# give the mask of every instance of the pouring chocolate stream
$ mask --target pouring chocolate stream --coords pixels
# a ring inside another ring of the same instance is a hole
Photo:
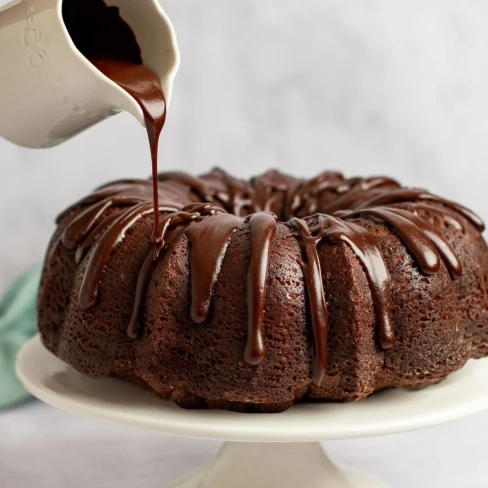
[[[153,242],[157,241],[159,226],[158,159],[159,138],[166,119],[166,103],[165,98],[158,75],[154,71],[143,65],[139,46],[131,27],[120,17],[118,7],[109,7],[101,0],[86,0],[82,2],[74,0],[66,0],[63,4],[63,16],[66,26],[75,45],[90,62],[106,76],[130,94],[140,106],[143,112],[149,141],[152,164],[152,176],[154,221]]]

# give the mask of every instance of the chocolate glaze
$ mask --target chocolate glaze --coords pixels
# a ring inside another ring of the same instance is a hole
[[[484,223],[480,217],[470,210],[454,202],[440,198],[425,191],[420,189],[412,189],[398,188],[398,189],[385,193],[381,193],[368,200],[361,203],[357,208],[364,208],[382,205],[391,205],[395,203],[418,201],[429,201],[441,203],[445,207],[447,207],[462,215],[468,220],[481,232],[485,229]]]
[[[248,219],[250,231],[251,247],[251,254],[247,280],[248,327],[248,337],[244,357],[247,363],[254,365],[260,364],[265,357],[264,330],[264,313],[266,298],[266,291],[271,244],[276,232],[276,216],[267,212],[260,212],[252,215]]]
[[[462,267],[453,250],[443,236],[434,229],[424,220],[412,213],[402,209],[379,207],[374,207],[354,212],[345,216],[349,218],[356,215],[372,216],[384,221],[391,226],[402,240],[409,251],[412,253],[423,273],[427,275],[439,272],[441,258],[454,279],[459,278],[462,273]]]
[[[311,233],[306,222],[303,219],[293,218],[290,221],[290,225],[296,232],[303,250],[304,257],[304,261],[299,261],[304,273],[305,282],[309,303],[310,315],[313,333],[314,345],[314,357],[313,380],[316,385],[320,384],[325,374],[327,366],[328,310],[327,302],[325,298],[323,280],[320,263],[317,252],[316,246],[318,241]]]
[[[228,246],[237,231],[250,233],[250,257],[247,283],[248,335],[244,358],[250,365],[259,365],[265,358],[265,339],[264,316],[270,252],[278,220],[274,214],[262,209],[271,209],[278,215],[293,217],[284,222],[295,235],[302,249],[301,266],[303,270],[313,336],[314,353],[313,382],[319,385],[327,372],[327,349],[329,317],[322,269],[328,265],[319,259],[319,245],[323,241],[333,245],[346,244],[361,263],[368,281],[376,318],[378,341],[382,348],[392,347],[396,341],[391,313],[392,301],[390,279],[382,255],[380,244],[364,224],[371,220],[381,222],[392,229],[411,254],[422,274],[429,275],[439,272],[442,262],[455,280],[462,274],[462,267],[454,251],[443,236],[422,215],[434,215],[460,231],[468,222],[479,230],[483,228],[481,220],[467,209],[422,190],[401,189],[393,180],[385,178],[345,179],[338,173],[326,173],[310,181],[298,180],[276,172],[270,172],[249,182],[235,179],[221,170],[215,170],[200,178],[180,173],[164,173],[157,176],[160,196],[159,212],[161,220],[157,236],[140,271],[128,333],[130,338],[137,338],[140,333],[146,290],[157,262],[174,236],[187,237],[190,246],[191,318],[197,324],[210,319],[213,293]],[[115,247],[123,240],[125,233],[142,217],[152,212],[152,183],[148,180],[125,180],[105,185],[60,216],[69,222],[61,237],[61,244],[74,251],[78,261],[87,260],[80,296],[80,306],[87,308],[96,305],[105,267]],[[317,213],[306,217],[294,216],[314,207]],[[76,216],[70,221],[70,215],[73,211]],[[335,215],[325,213],[334,209]]]
[[[315,341],[315,362],[313,379],[316,384],[320,384],[326,372],[327,358],[327,345],[328,313],[323,286],[323,280],[317,246],[322,240],[326,239],[335,244],[344,243],[350,247],[361,263],[369,283],[375,310],[380,336],[380,342],[383,348],[389,348],[395,344],[395,337],[391,313],[391,290],[389,276],[383,261],[378,243],[375,237],[365,229],[356,224],[347,222],[336,217],[322,214],[318,214],[306,220],[295,218],[290,219],[290,226],[297,232],[304,251],[305,262],[301,263],[304,271],[306,286],[312,311],[311,315]]]
[[[188,224],[193,221],[201,221],[202,216],[209,216],[216,215],[223,212],[222,210],[209,204],[192,204],[181,208],[181,210],[169,211],[163,218],[156,241],[147,256],[140,271],[137,283],[135,298],[132,316],[127,331],[129,337],[135,339],[139,335],[141,316],[144,304],[144,299],[149,281],[151,277],[160,254],[167,244],[173,230]]]
[[[82,307],[88,308],[96,304],[99,290],[99,285],[102,277],[106,262],[107,262],[114,246],[124,238],[126,232],[142,217],[152,211],[152,203],[141,203],[132,207],[127,210],[114,215],[111,220],[110,224],[98,238],[94,244],[89,256],[87,267],[82,283],[79,296]]]
[[[189,226],[186,232],[191,245],[190,253],[191,295],[191,302],[190,317],[196,323],[202,323],[208,320],[213,292],[225,254],[233,233],[241,227],[242,219],[231,214],[221,213],[212,218],[206,219]]]

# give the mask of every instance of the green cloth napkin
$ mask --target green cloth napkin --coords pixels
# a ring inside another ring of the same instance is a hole
[[[8,407],[27,399],[29,395],[24,389],[15,374],[15,357],[24,343],[37,333],[37,313],[36,304],[41,272],[41,265],[30,269],[17,280],[0,302],[0,409]]]

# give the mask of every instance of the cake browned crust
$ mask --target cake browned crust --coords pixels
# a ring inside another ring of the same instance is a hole
[[[279,412],[300,400],[358,401],[381,389],[394,387],[419,388],[438,382],[463,366],[468,359],[488,356],[488,318],[487,307],[488,249],[481,235],[483,224],[475,215],[463,207],[420,190],[404,189],[389,178],[346,179],[338,173],[325,172],[310,182],[271,171],[246,183],[218,169],[198,178],[181,173],[164,173],[159,176],[160,218],[159,239],[151,240],[153,229],[151,182],[144,180],[117,182],[103,187],[62,214],[46,258],[38,305],[39,330],[47,348],[80,372],[93,377],[114,375],[139,385],[186,408],[219,408],[250,412]]]

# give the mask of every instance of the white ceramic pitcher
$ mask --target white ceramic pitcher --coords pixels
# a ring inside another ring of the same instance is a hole
[[[32,148],[49,147],[60,143],[109,116],[122,111],[130,112],[144,125],[143,113],[139,106],[130,95],[95,68],[77,49],[70,38],[62,18],[62,0],[16,0],[0,9],[0,136],[16,144]],[[133,30],[141,50],[143,63],[159,75],[168,104],[170,99],[173,81],[179,64],[179,53],[172,24],[156,0],[105,0],[106,5],[119,7],[121,16]]]

